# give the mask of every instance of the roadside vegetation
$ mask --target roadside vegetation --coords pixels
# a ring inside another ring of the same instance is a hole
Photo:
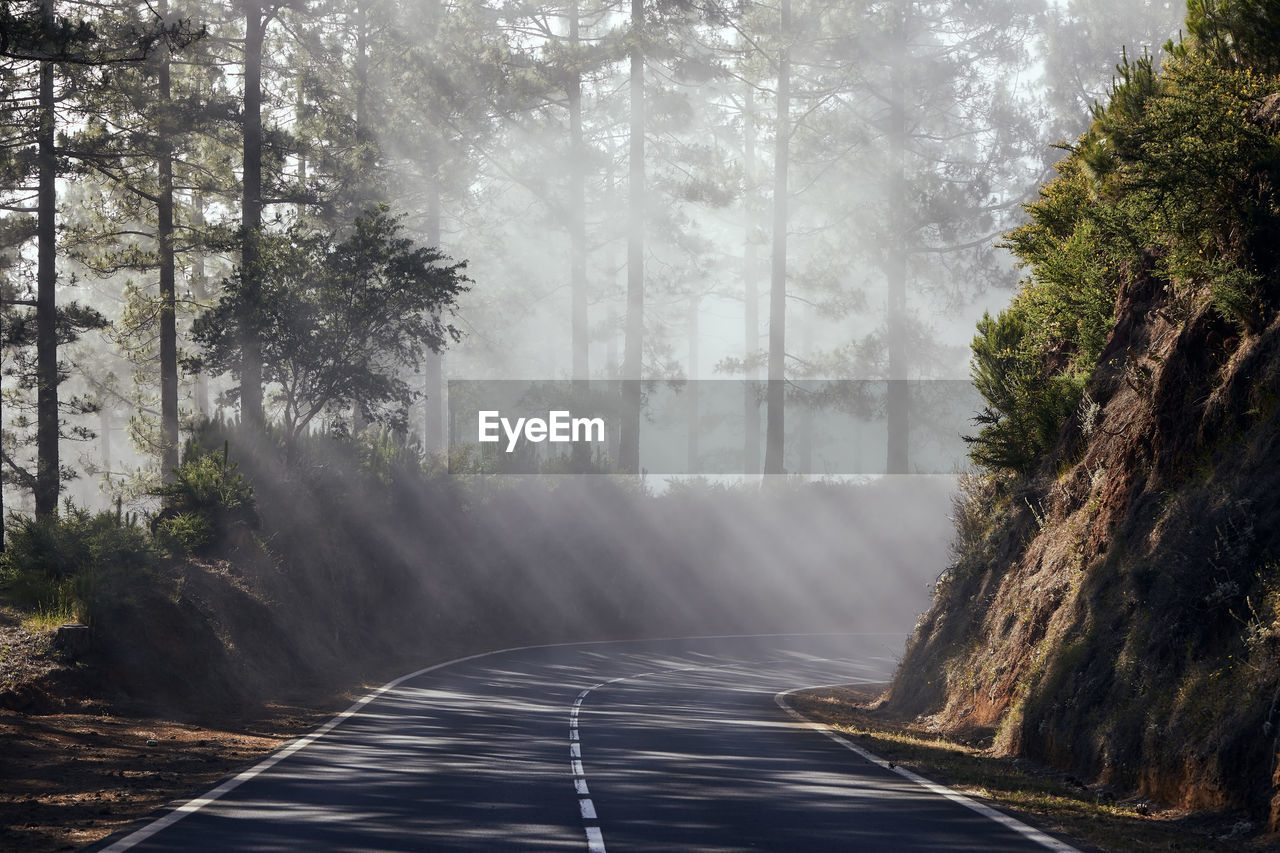
[[[0,790],[0,847],[31,850],[85,841],[208,780],[208,774],[180,775],[205,760],[223,773],[280,742],[271,733],[296,733],[305,725],[280,720],[278,707],[326,708],[355,685],[377,684],[430,663],[506,646],[596,639],[841,629],[852,611],[869,630],[895,630],[918,610],[919,571],[945,552],[945,536],[929,520],[945,510],[945,483],[925,495],[918,484],[789,483],[765,492],[689,480],[657,494],[634,479],[449,475],[441,462],[389,431],[371,429],[355,438],[306,436],[287,451],[283,439],[255,443],[234,425],[211,425],[198,434],[153,514],[93,513],[68,505],[47,522],[11,516],[0,584],[0,725],[8,738],[0,772],[14,787]],[[847,554],[887,551],[881,535],[901,524],[904,505],[934,507],[916,516],[909,546],[867,574],[856,596],[849,594]],[[89,625],[89,646],[76,652],[57,647],[55,630],[69,620]],[[802,528],[844,531],[797,545],[793,531]],[[61,760],[69,742],[83,759],[78,765]]]
[[[1257,838],[1256,825],[1238,816],[1203,815],[1165,807],[1139,795],[1121,798],[1108,785],[1088,785],[1072,774],[1024,760],[995,754],[991,748],[993,732],[972,731],[962,736],[945,737],[928,724],[898,717],[878,706],[879,687],[828,688],[800,691],[787,697],[790,705],[807,717],[838,730],[875,755],[1004,811],[1027,823],[1076,844],[1114,853],[1152,853],[1181,850],[1209,853],[1274,849],[1268,838]]]
[[[318,436],[256,440],[233,424],[208,424],[188,446],[170,482],[154,490],[159,504],[151,513],[91,512],[67,504],[51,518],[9,517],[8,548],[0,559],[0,600],[43,629],[74,621],[91,626],[94,646],[84,669],[113,680],[121,691],[173,701],[215,687],[230,700],[288,679],[304,682],[337,665],[394,656],[402,660],[541,642],[755,631],[838,629],[851,611],[871,630],[891,630],[911,617],[914,597],[901,594],[903,579],[942,552],[945,543],[923,516],[908,548],[892,557],[907,575],[868,571],[857,598],[847,596],[847,553],[885,551],[879,532],[892,528],[906,503],[932,500],[945,507],[945,486],[789,482],[767,491],[687,480],[656,492],[634,478],[456,475],[393,431],[371,428],[357,438]],[[799,546],[788,532],[817,525],[834,527],[853,514],[867,523]]]
[[[1257,830],[1280,830],[1276,758],[1280,750],[1280,475],[1274,463],[1280,418],[1280,71],[1275,60],[1280,31],[1272,4],[1191,1],[1184,42],[1170,45],[1160,69],[1146,56],[1124,58],[1109,96],[1028,210],[1028,222],[1005,238],[1027,273],[1010,308],[981,322],[973,344],[973,377],[987,404],[970,447],[976,468],[956,499],[954,557],[935,585],[935,605],[919,624],[889,695],[888,707],[948,734],[987,727],[995,754],[1041,760],[1089,782],[1172,806],[1237,816]]]

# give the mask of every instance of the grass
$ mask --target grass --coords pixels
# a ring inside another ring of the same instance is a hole
[[[1119,795],[1099,786],[1087,786],[1068,775],[1018,759],[992,755],[990,731],[978,731],[964,739],[949,739],[929,731],[920,721],[897,719],[873,707],[880,687],[827,688],[790,694],[791,707],[811,719],[834,727],[874,754],[983,801],[1045,831],[1086,849],[1132,853],[1179,851],[1249,851],[1280,850],[1275,838],[1257,837],[1257,827],[1243,823],[1240,815],[1197,814],[1164,808],[1137,797],[1115,800]]]
[[[32,633],[47,633],[55,630],[61,625],[83,621],[83,607],[77,596],[74,582],[70,580],[57,581],[52,579],[26,576],[0,588],[0,603],[6,604],[12,618],[25,630]]]
[[[77,622],[76,611],[72,603],[64,600],[39,604],[33,610],[23,615],[20,623],[22,628],[32,633],[52,632],[62,625]]]

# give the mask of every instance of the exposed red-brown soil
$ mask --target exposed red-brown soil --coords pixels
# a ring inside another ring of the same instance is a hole
[[[164,805],[206,791],[222,779],[325,721],[373,686],[420,665],[416,657],[358,660],[320,680],[313,674],[286,673],[267,656],[252,670],[239,665],[237,656],[211,655],[203,672],[188,673],[192,684],[235,685],[236,694],[209,692],[193,701],[190,689],[174,694],[172,666],[139,664],[155,653],[137,645],[176,642],[188,629],[174,629],[154,601],[148,612],[159,614],[144,631],[123,633],[112,647],[100,636],[97,649],[84,661],[70,660],[55,648],[54,629],[23,624],[23,611],[0,605],[0,850],[20,852],[79,848],[99,840]],[[203,622],[223,621],[244,599],[234,586],[222,583],[225,566],[194,578]],[[120,666],[104,665],[122,654],[134,661],[128,682],[119,681]],[[273,692],[262,688],[270,668],[281,686]]]
[[[1031,477],[977,480],[956,507],[962,520],[954,562],[938,581],[934,606],[919,624],[892,687],[889,704],[904,717],[925,716],[940,732],[959,733],[974,727],[992,730],[997,752],[1045,763],[1085,779],[1180,809],[1241,813],[1243,822],[1280,832],[1277,724],[1280,720],[1280,470],[1275,465],[1280,427],[1280,318],[1258,332],[1242,336],[1203,299],[1177,301],[1173,285],[1145,267],[1123,283],[1115,310],[1118,319],[1080,410],[1065,426],[1058,446]]]
[[[1238,815],[1168,808],[1142,796],[1128,797],[1105,785],[1088,785],[1073,775],[1035,762],[1004,755],[992,747],[994,732],[975,726],[942,735],[934,719],[904,716],[883,701],[885,685],[852,685],[801,691],[789,696],[789,705],[806,716],[840,730],[877,755],[1007,812],[1084,850],[1148,853],[1185,850],[1200,853],[1261,853],[1279,848],[1276,837],[1258,833],[1258,825],[1240,820]]]
[[[240,716],[192,723],[141,714],[81,713],[66,712],[38,715],[0,709],[0,848],[13,852],[73,849],[98,840],[171,801],[188,797],[212,787],[217,781],[322,722],[347,701],[344,697],[318,698],[311,702],[267,705]]]

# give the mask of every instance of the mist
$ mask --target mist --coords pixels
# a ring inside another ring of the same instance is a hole
[[[1014,295],[1020,273],[999,244],[1062,150],[1084,130],[1120,59],[1175,39],[1182,9],[1163,3],[837,3],[568,2],[563,5],[379,0],[318,5],[174,3],[160,6],[50,4],[66,20],[91,22],[93,33],[50,54],[15,47],[4,59],[7,127],[4,229],[3,509],[48,517],[63,503],[159,519],[178,461],[217,451],[239,464],[255,490],[262,547],[318,588],[352,627],[395,611],[374,633],[415,623],[428,644],[472,637],[472,645],[725,633],[844,632],[907,634],[950,559],[950,503],[972,409],[934,418],[896,388],[966,380],[974,324]],[[520,474],[468,457],[474,426],[458,423],[451,387],[504,380],[616,382],[605,448],[540,456]],[[414,309],[387,309],[385,286],[358,318],[340,311],[355,282],[390,282],[393,272],[339,274],[372,210],[391,222],[378,240],[390,271],[419,246]],[[856,448],[857,463],[819,464],[799,399],[819,381],[886,382],[857,412],[875,440],[823,421],[826,442]],[[679,442],[680,464],[657,469],[645,454],[654,441]],[[951,436],[946,456],[928,456],[911,443],[931,429]],[[665,426],[656,389],[677,388],[678,427]],[[711,404],[712,381],[733,380],[737,402]],[[380,313],[421,320],[392,334]],[[264,320],[296,293],[298,315]],[[289,323],[307,309],[318,319],[301,333]],[[344,578],[332,556],[361,562]],[[234,563],[245,541],[219,552]]]

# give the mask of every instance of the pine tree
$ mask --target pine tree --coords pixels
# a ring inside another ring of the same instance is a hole
[[[34,154],[28,178],[34,182],[37,255],[34,346],[36,353],[33,382],[36,395],[36,469],[32,482],[37,517],[48,517],[56,512],[63,473],[59,451],[61,419],[58,390],[62,377],[58,362],[61,324],[64,337],[75,334],[73,329],[101,321],[70,306],[63,313],[67,320],[61,323],[57,298],[57,200],[58,158],[72,153],[58,150],[58,118],[73,106],[58,101],[58,73],[142,62],[159,46],[185,44],[195,36],[186,25],[136,19],[129,8],[122,8],[119,14],[98,13],[93,19],[74,20],[61,14],[56,0],[38,0],[17,13],[7,4],[0,22],[4,37],[0,44],[0,54],[12,63],[12,73],[30,73],[34,104],[25,138]],[[77,314],[80,323],[70,321]]]

